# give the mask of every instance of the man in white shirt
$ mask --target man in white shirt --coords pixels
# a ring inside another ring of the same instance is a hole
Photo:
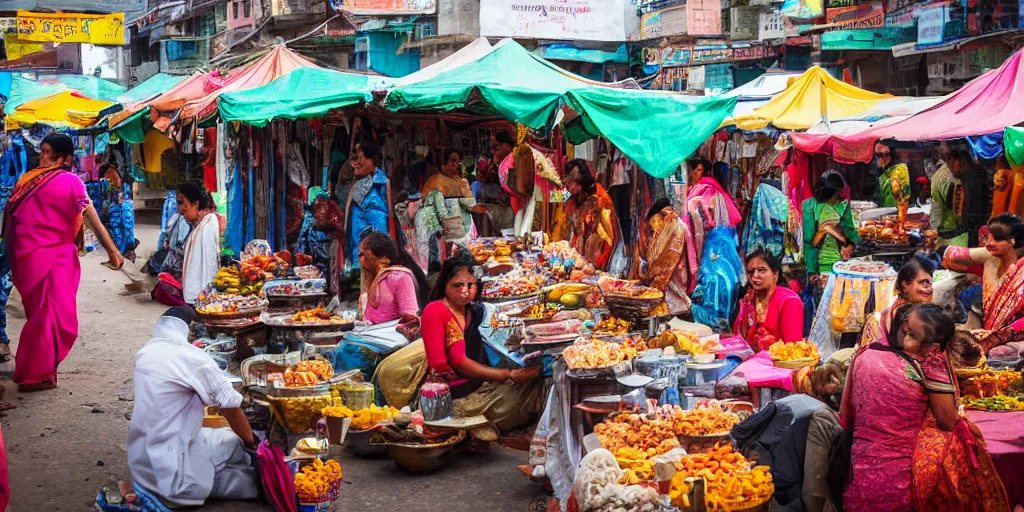
[[[128,464],[134,483],[156,494],[169,506],[200,506],[209,498],[236,500],[254,499],[259,494],[253,464],[243,446],[254,446],[255,439],[241,406],[242,396],[234,390],[227,376],[209,355],[188,342],[189,324],[193,318],[192,310],[176,307],[167,311],[156,323],[153,338],[137,353],[134,374],[135,406],[128,435]],[[204,405],[216,405],[228,422],[231,429],[202,428]]]

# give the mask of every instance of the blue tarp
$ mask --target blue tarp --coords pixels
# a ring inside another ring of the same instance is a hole
[[[532,53],[548,60],[562,60],[602,64],[611,63],[620,64],[624,64],[628,63],[628,54],[624,43],[614,52],[600,50],[576,48],[574,45],[565,43],[558,43],[540,47]]]

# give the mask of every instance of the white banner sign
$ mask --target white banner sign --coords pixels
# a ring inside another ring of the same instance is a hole
[[[785,37],[785,26],[783,18],[779,10],[774,10],[769,13],[761,13],[759,19],[759,25],[758,40],[780,39]]]
[[[488,37],[505,37],[562,40],[625,41],[625,10],[622,0],[480,0],[480,35]]]
[[[918,33],[917,44],[929,44],[942,43],[945,23],[948,18],[947,12],[948,6],[923,9],[918,11]]]

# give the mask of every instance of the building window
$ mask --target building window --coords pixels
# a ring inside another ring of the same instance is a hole
[[[238,20],[239,18],[239,3],[237,2],[233,2],[232,5],[232,19],[234,20]]]
[[[251,14],[250,1],[251,0],[243,0],[243,17],[245,18],[249,18]]]

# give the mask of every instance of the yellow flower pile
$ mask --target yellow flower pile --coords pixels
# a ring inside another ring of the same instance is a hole
[[[816,345],[805,341],[791,342],[778,341],[769,347],[769,353],[774,360],[788,361],[798,359],[818,359],[820,356]]]
[[[342,477],[342,468],[336,460],[328,460],[326,464],[317,457],[312,465],[306,466],[294,476],[294,487],[301,503],[318,503],[324,501],[328,494],[332,483],[340,481]]]

